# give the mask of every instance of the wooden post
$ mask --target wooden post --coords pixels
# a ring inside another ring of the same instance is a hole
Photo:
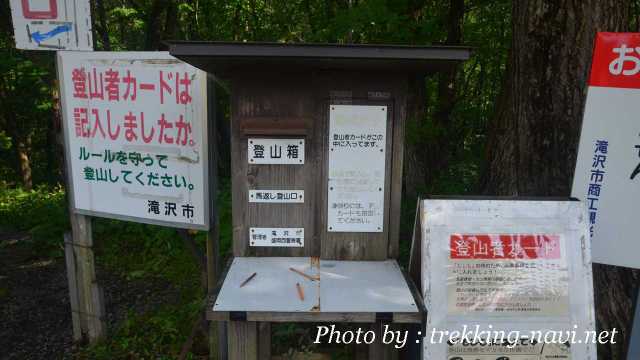
[[[102,291],[99,287],[96,280],[91,221],[90,217],[74,213],[74,197],[71,178],[71,161],[63,150],[66,195],[69,203],[69,213],[72,230],[70,240],[65,238],[65,243],[67,272],[69,279],[69,289],[74,331],[74,340],[79,340],[87,337],[92,344],[105,335],[106,327],[104,321],[104,303]],[[60,117],[61,104],[59,86],[61,79],[61,70],[58,63],[58,56],[55,56],[58,80],[54,85],[54,110],[60,124],[65,120]],[[65,127],[61,125],[62,138],[66,137]],[[67,250],[68,245],[72,248]]]
[[[271,322],[259,322],[258,325],[258,345],[259,359],[271,359]]]
[[[398,360],[398,351],[394,348],[392,344],[386,345],[382,343],[384,332],[384,323],[379,321],[373,324],[372,329],[376,335],[376,339],[369,347],[369,360]]]
[[[228,321],[228,354],[230,359],[235,360],[259,360],[258,353],[258,327],[256,322],[238,321]]]
[[[105,332],[103,296],[96,279],[91,222],[91,218],[87,216],[75,214],[71,214],[72,235],[73,245],[76,263],[75,269],[68,269],[68,271],[75,271],[76,275],[78,302],[80,314],[80,322],[83,334],[87,336],[90,343],[94,343],[99,339],[104,336]]]
[[[631,360],[640,359],[640,305],[640,287],[638,287],[635,300],[634,307],[633,322],[630,336],[629,337],[629,341],[626,359]]]
[[[67,276],[69,289],[71,313],[72,315],[73,339],[75,342],[82,341],[82,330],[80,314],[78,287],[78,284],[76,276],[76,262],[73,245],[72,235],[68,232],[64,234],[64,241],[65,257]]]
[[[207,234],[206,246],[207,298],[211,296],[216,287],[221,269],[220,262],[221,261],[219,247],[219,221],[217,205],[218,187],[218,163],[217,140],[217,127],[215,85],[215,80],[213,76],[209,74],[207,76],[207,130],[209,163],[208,168],[209,195],[209,230]],[[227,353],[226,327],[224,322],[209,322],[209,359],[227,360]]]

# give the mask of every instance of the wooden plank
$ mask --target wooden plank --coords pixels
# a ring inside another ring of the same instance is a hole
[[[398,259],[399,253],[399,244],[402,194],[405,139],[405,129],[406,119],[408,115],[407,110],[408,83],[406,77],[395,77],[395,81],[391,82],[393,87],[394,101],[394,116],[392,122],[393,130],[390,188],[389,213],[389,237],[388,258]]]
[[[294,312],[251,312],[246,312],[247,321],[262,322],[339,322],[362,323],[371,323],[376,321],[376,313],[368,312]],[[393,323],[400,323],[421,324],[423,320],[423,313],[392,313],[392,319]],[[230,312],[225,311],[219,312],[208,311],[207,314],[207,320],[214,321],[230,321]]]
[[[320,203],[322,207],[319,211],[321,242],[321,258],[326,259],[351,260],[384,260],[389,258],[389,247],[390,231],[396,226],[390,226],[390,213],[391,197],[400,197],[401,193],[392,193],[391,188],[393,152],[394,131],[397,120],[395,101],[397,79],[394,75],[362,72],[358,73],[346,73],[326,71],[319,74],[318,88],[316,98],[325,99],[318,104],[317,116],[322,123],[322,153],[324,157],[322,170],[321,198]],[[330,103],[339,104],[349,103],[355,105],[386,105],[388,109],[386,165],[385,176],[385,200],[384,231],[380,233],[340,233],[327,231],[327,195],[328,161],[329,107]],[[386,98],[368,98],[371,92],[387,94]],[[394,214],[393,219],[399,214]]]
[[[258,347],[259,359],[271,359],[271,335],[272,337],[271,328],[271,323],[267,322],[259,322],[258,325]]]
[[[316,145],[317,141],[313,131],[312,107],[314,103],[308,85],[309,77],[265,75],[248,74],[233,78],[232,111],[232,189],[234,236],[234,256],[313,256],[315,247],[315,218],[316,206],[314,192],[309,190],[315,187],[314,171],[317,167]],[[309,131],[305,140],[305,163],[301,165],[255,165],[247,163],[247,141],[250,136],[260,137],[246,134],[258,131],[263,131],[266,126],[272,130],[268,137],[281,137],[302,138],[301,131]],[[248,247],[249,227],[305,227],[305,248]],[[248,203],[248,189],[284,189],[305,190],[305,198],[303,204],[282,204]],[[289,126],[274,127],[272,119],[283,119]]]
[[[65,258],[67,277],[69,289],[70,303],[72,319],[73,339],[76,342],[82,340],[82,330],[81,326],[80,315],[78,287],[76,273],[76,262],[72,242],[71,234],[67,232],[64,235],[64,240]]]
[[[257,323],[255,322],[239,321],[228,321],[228,355],[230,360],[255,360],[259,359],[258,354],[258,338]]]
[[[104,336],[106,328],[103,317],[99,314],[104,313],[102,297],[99,292],[96,281],[91,221],[90,217],[75,213],[71,168],[71,159],[65,153],[64,158],[65,167],[64,171],[71,226],[71,240],[75,261],[78,307],[80,315],[80,328],[82,333],[87,335],[90,342],[94,343]],[[62,77],[62,70],[58,63],[58,57],[56,57],[56,68],[59,82]],[[66,141],[66,132],[63,131],[62,138]],[[94,291],[98,291],[98,294],[94,295]],[[55,106],[60,107],[58,102]],[[64,96],[61,97],[64,102]],[[68,145],[67,141],[63,142]]]
[[[219,230],[218,203],[217,199],[218,195],[218,162],[217,139],[216,97],[215,90],[215,80],[211,75],[207,75],[207,106],[206,110],[208,147],[208,172],[207,176],[209,193],[207,194],[209,202],[209,229],[206,240],[206,263],[207,285],[207,296],[210,297],[215,289],[218,281],[218,275],[221,269],[220,261],[219,238]],[[209,333],[209,359],[227,359],[226,344],[226,329],[224,323],[210,323],[208,327]],[[207,308],[205,312],[210,311]]]
[[[371,325],[371,329],[376,333],[376,339],[373,343],[369,345],[369,360],[393,360],[397,359],[397,351],[392,344],[386,345],[382,343],[384,332],[384,324],[381,322],[377,322]]]
[[[94,253],[92,248],[93,244],[91,221],[90,217],[73,213],[70,217],[72,228],[72,236],[75,247],[77,266],[77,274],[80,304],[80,308],[86,323],[86,332],[91,343],[94,343],[104,336],[106,327],[103,318],[99,316],[102,306],[100,302],[100,296],[94,295],[94,291],[98,291],[98,287],[94,287],[94,283],[97,283],[96,279]]]
[[[103,290],[97,282],[92,282],[92,298],[94,323],[95,331],[98,338],[102,337],[106,332],[106,324],[104,320],[105,313],[104,296]]]
[[[422,244],[421,205],[421,201],[419,198],[417,202],[412,237],[412,241],[410,251],[410,255],[408,269],[408,275],[417,285],[418,289],[421,289],[422,285],[421,279],[422,279],[421,273],[422,271],[421,265],[422,261]]]

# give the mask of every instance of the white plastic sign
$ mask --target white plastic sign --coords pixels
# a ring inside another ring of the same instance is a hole
[[[187,228],[208,229],[208,154],[206,140],[206,73],[180,61],[163,52],[138,53],[134,52],[59,52],[58,56],[67,157],[71,176],[74,210],[79,213]]]
[[[596,343],[586,341],[594,330],[594,309],[588,225],[584,204],[577,201],[520,201],[458,200],[421,200],[419,211],[422,239],[422,287],[428,314],[426,336],[424,340],[424,359],[454,359],[461,360],[494,359],[567,359],[581,360],[596,359]],[[575,332],[574,341],[569,347],[562,339],[567,339],[566,332]]]
[[[91,51],[93,47],[90,5],[90,0],[10,0],[16,48],[30,50],[80,50]]]
[[[385,187],[387,106],[339,105],[330,105],[328,180],[328,195],[327,224],[329,232],[382,232],[384,227],[384,201]]]
[[[636,268],[640,268],[640,257],[636,254],[640,251],[638,215],[640,208],[640,33],[599,33],[597,37],[585,109],[577,161],[571,196],[581,199],[587,204],[593,247],[593,262]]]
[[[263,247],[304,247],[304,228],[266,228],[252,227],[249,234],[250,246]]]
[[[248,164],[275,164],[298,165],[304,164],[305,152],[305,140],[303,139],[260,138],[248,138]]]
[[[249,202],[252,203],[304,203],[304,190],[255,190],[251,189],[253,190],[249,190]]]

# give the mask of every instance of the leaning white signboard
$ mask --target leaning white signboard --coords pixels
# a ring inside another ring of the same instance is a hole
[[[513,359],[531,360],[560,359],[587,360],[596,358],[596,346],[594,336],[594,310],[588,226],[584,204],[577,201],[530,201],[440,199],[422,201],[419,209],[422,238],[422,287],[428,312],[427,329],[424,340],[424,359],[454,359],[458,360]]]
[[[58,52],[58,58],[67,163],[70,174],[74,210],[79,213],[187,228],[208,229],[209,205],[206,96],[206,73],[180,61],[163,52]]]
[[[593,244],[593,262],[640,268],[639,244],[640,224],[638,216],[640,206],[640,33],[599,33],[596,40],[576,167],[571,195],[584,201],[588,205],[590,227]]]
[[[90,0],[10,0],[16,48],[30,50],[80,50],[91,51],[93,47],[91,24]]]

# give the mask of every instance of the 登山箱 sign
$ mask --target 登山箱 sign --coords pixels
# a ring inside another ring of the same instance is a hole
[[[176,59],[164,52],[58,52],[58,74],[60,83],[67,159],[73,208],[78,213],[186,228],[207,229],[209,205],[206,91],[206,73]]]
[[[33,50],[78,50],[91,51],[93,47],[90,5],[90,0],[10,0],[15,42],[18,49]]]
[[[456,199],[432,199],[420,201],[419,211],[422,240],[422,290],[428,312],[426,336],[423,340],[425,359],[475,360],[480,359],[572,359],[596,359],[596,345],[591,335],[595,330],[590,245],[585,205],[578,201],[523,201]],[[575,340],[568,345],[567,336]],[[563,341],[557,337],[561,332]]]
[[[638,216],[640,204],[640,33],[598,33],[596,39],[575,173],[571,195],[587,203],[593,247],[593,262],[639,268],[640,258],[636,255],[640,248],[637,238],[640,227]]]

